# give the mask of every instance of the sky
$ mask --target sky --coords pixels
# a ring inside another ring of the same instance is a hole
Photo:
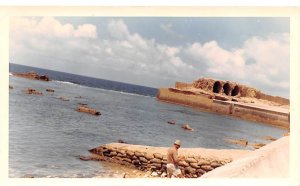
[[[205,77],[232,81],[256,88],[267,94],[289,98],[289,89],[290,85],[289,74],[290,33],[289,18],[278,17],[151,17],[12,17],[10,23],[9,50],[11,63],[19,64],[82,75],[158,88],[163,87],[173,87],[176,81],[186,82],[190,83],[200,78]]]

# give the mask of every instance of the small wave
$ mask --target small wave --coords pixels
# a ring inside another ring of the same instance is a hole
[[[12,76],[14,74],[10,73],[9,72],[9,76]]]
[[[135,93],[132,93],[120,91],[114,90],[102,89],[100,90],[108,91],[121,94],[125,95],[136,96],[144,97],[148,97],[152,98],[153,96],[148,95],[144,95]]]
[[[62,83],[62,84],[73,85],[78,86],[80,85],[75,83],[64,81],[60,81],[56,80],[55,82]]]

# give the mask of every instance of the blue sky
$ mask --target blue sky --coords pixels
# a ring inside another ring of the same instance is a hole
[[[174,86],[175,81],[191,82],[202,77],[209,77],[234,81],[254,87],[270,94],[289,98],[289,18],[262,17],[141,17],[16,17],[11,19],[10,34],[10,61],[14,63],[67,72],[89,76],[154,87]]]

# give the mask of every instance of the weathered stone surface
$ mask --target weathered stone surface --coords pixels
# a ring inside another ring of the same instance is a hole
[[[117,149],[116,152],[123,154],[125,154],[127,152],[123,149]]]
[[[221,166],[223,165],[215,162],[213,162],[212,164],[211,162],[211,166],[214,168],[216,168]]]
[[[145,158],[141,156],[140,158],[139,156],[140,161],[146,163],[149,161]]]
[[[202,165],[201,168],[202,169],[206,171],[210,171],[214,169],[209,165]]]
[[[152,159],[149,161],[152,163],[161,163],[161,160],[156,158]]]
[[[131,159],[134,159],[132,160],[138,159],[138,157],[134,155],[134,157],[133,155]]]
[[[236,144],[244,146],[244,147],[248,145],[248,141],[244,139],[235,140],[233,139],[224,139],[225,141],[233,144]]]
[[[131,159],[127,158],[123,158],[123,161],[125,161],[129,163],[132,163]]]
[[[167,122],[167,123],[175,125],[176,123],[176,121],[175,120],[171,120]]]
[[[197,163],[197,160],[194,158],[187,158],[185,161],[189,163]]]
[[[47,92],[55,92],[55,90],[51,89],[46,89]]]
[[[199,164],[198,163],[190,163],[190,165],[192,168],[196,168],[197,169],[201,167],[197,165]]]
[[[161,159],[163,159],[163,155],[159,153],[154,153],[156,154],[153,154],[155,158],[163,160]]]
[[[277,139],[272,137],[273,136],[264,136],[265,141],[266,140],[275,141]]]
[[[134,152],[135,156],[139,157],[144,156],[141,152],[137,151]]]
[[[115,156],[117,156],[118,153],[114,151],[113,150],[110,154],[110,155]]]
[[[159,169],[161,168],[161,164],[159,163],[153,163],[150,165],[154,166]]]
[[[167,161],[167,156],[165,155],[163,155],[163,160],[166,161]]]
[[[143,156],[147,159],[150,160],[154,158],[154,155],[152,154],[147,153]]]
[[[120,157],[125,158],[126,156],[126,154],[118,153],[117,152],[117,156]]]
[[[185,161],[180,161],[179,160],[178,165],[185,167],[189,166],[189,164]]]
[[[196,173],[196,169],[191,167],[186,167],[185,170],[186,172],[192,174]]]
[[[127,149],[126,154],[130,156],[134,156],[134,152],[130,150],[128,150]]]
[[[262,143],[255,143],[251,145],[256,149],[260,148],[266,145]]]
[[[199,161],[198,159],[198,165],[201,165],[199,166],[204,165],[209,165],[210,163],[210,162],[204,159],[200,159]]]
[[[198,170],[197,168],[197,172],[203,174],[207,173],[206,172],[205,170],[199,168]]]

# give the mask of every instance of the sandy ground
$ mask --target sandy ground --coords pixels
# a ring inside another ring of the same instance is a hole
[[[201,176],[201,178],[287,178],[289,175],[289,136],[286,136],[275,141],[257,150],[248,153],[240,157],[232,162],[225,165],[221,167],[215,169]]]

